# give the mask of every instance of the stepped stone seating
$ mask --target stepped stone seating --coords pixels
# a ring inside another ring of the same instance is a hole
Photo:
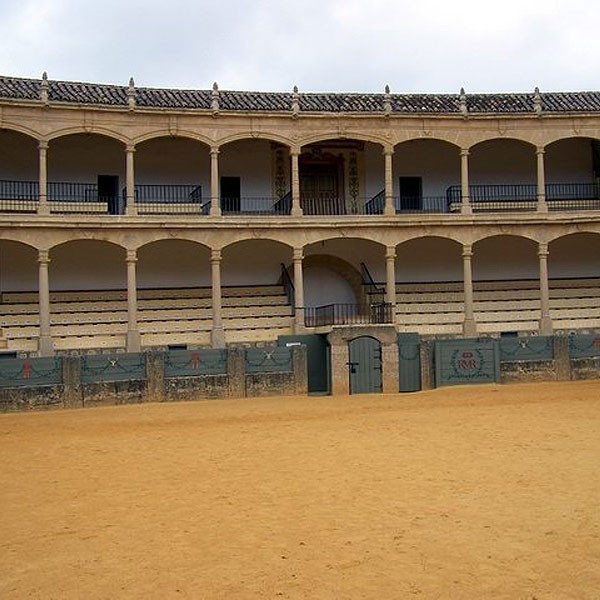
[[[51,291],[51,332],[56,350],[69,350],[99,348],[124,348],[126,344],[127,322],[127,295],[125,290]],[[209,344],[212,325],[211,288],[171,288],[167,289],[138,289],[138,325],[144,347],[174,344]],[[235,286],[222,288],[222,316],[226,342],[268,341],[293,331],[293,312],[283,287],[279,285]],[[36,351],[39,332],[39,311],[37,292],[3,292],[0,298],[0,324],[7,348],[22,351]]]
[[[538,280],[508,280],[504,281],[474,281],[474,310],[478,333],[495,334],[508,331],[527,332],[538,332],[541,313],[539,285]],[[461,334],[464,315],[463,282],[426,282],[420,283],[396,284],[397,297],[396,320],[399,331],[415,331],[423,335],[444,334]],[[571,278],[550,280],[550,313],[555,331],[564,331],[600,328],[600,278]]]

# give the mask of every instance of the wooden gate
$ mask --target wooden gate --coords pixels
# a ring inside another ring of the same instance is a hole
[[[350,394],[366,393],[380,393],[382,390],[382,358],[381,343],[375,338],[368,336],[362,336],[349,341],[349,360],[348,364],[349,370]]]
[[[421,390],[421,372],[420,349],[420,337],[418,333],[399,333],[398,338],[399,370],[399,392],[411,392]]]

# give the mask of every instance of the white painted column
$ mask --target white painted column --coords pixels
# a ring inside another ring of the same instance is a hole
[[[294,292],[295,314],[295,332],[300,333],[304,330],[304,297],[303,274],[303,248],[294,248],[293,253]]]
[[[225,339],[222,318],[221,274],[221,250],[216,249],[211,251],[211,278],[212,294],[212,323],[211,340],[213,348],[225,348]]]
[[[385,253],[386,265],[386,302],[392,304],[392,314],[395,315],[396,295],[395,263],[396,255],[396,248],[393,246],[388,246]]]
[[[302,216],[303,212],[301,207],[300,194],[299,165],[299,161],[300,149],[290,149],[291,167],[291,193],[292,197],[291,216]]]
[[[473,253],[471,244],[465,244],[462,251],[463,263],[464,300],[464,313],[463,334],[466,336],[473,336],[477,334],[477,330],[474,315],[474,299],[472,273],[472,257]]]
[[[394,153],[393,148],[385,148],[383,152],[384,158],[384,182],[385,196],[384,215],[396,215],[396,209],[394,204],[393,191],[393,157]]]
[[[141,348],[141,336],[138,328],[137,315],[137,291],[136,272],[137,254],[136,250],[128,250],[126,255],[127,271],[127,297],[128,319],[128,324],[126,344],[126,348],[128,352],[140,352]]]
[[[126,215],[131,216],[135,216],[137,213],[137,208],[135,204],[135,184],[134,163],[135,145],[127,145],[126,148]]]
[[[537,167],[537,208],[538,212],[547,212],[548,208],[546,200],[545,185],[545,168],[544,161],[545,149],[542,147],[536,147]]]
[[[470,200],[469,175],[469,166],[468,164],[469,150],[463,147],[460,152],[461,162],[461,212],[464,214],[472,214],[472,208]]]
[[[43,215],[48,215],[50,212],[47,197],[47,155],[49,144],[45,141],[40,141],[38,145],[39,155],[39,172],[38,176],[39,190],[38,214]]]
[[[218,146],[213,146],[210,151],[211,165],[211,197],[210,216],[221,216],[220,198],[219,167],[218,158],[220,151]]]
[[[49,279],[49,265],[50,259],[48,250],[40,250],[38,254],[38,269],[39,291],[39,319],[40,323],[39,338],[39,345],[38,349],[40,356],[52,356],[54,353],[53,344],[50,327],[50,302]]]
[[[538,245],[539,268],[540,278],[540,296],[541,308],[540,331],[540,335],[552,335],[553,331],[553,325],[550,313],[549,288],[548,265],[548,258],[549,252],[547,243],[541,242]]]

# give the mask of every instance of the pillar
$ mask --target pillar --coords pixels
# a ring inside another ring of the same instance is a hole
[[[538,246],[539,267],[540,281],[540,296],[541,308],[540,331],[540,335],[552,335],[553,331],[553,325],[550,313],[549,290],[548,267],[548,244],[541,242]]]
[[[213,348],[225,348],[225,340],[222,319],[221,275],[221,252],[218,248],[211,252],[211,278],[212,294],[212,323],[211,340]]]
[[[137,214],[137,208],[135,202],[135,186],[134,163],[135,145],[127,145],[126,148],[126,214],[129,216],[133,216]]]
[[[300,149],[290,149],[291,167],[291,193],[292,197],[291,216],[302,216],[303,212],[301,205],[300,198],[299,162]]]
[[[464,244],[462,253],[463,261],[464,300],[464,313],[463,334],[466,336],[473,336],[477,334],[477,330],[474,315],[474,299],[472,273],[472,246],[469,244]]]
[[[219,182],[219,171],[218,158],[220,150],[218,146],[213,146],[210,151],[211,175],[211,195],[210,216],[221,216],[220,198],[219,189],[220,189]]]
[[[137,254],[136,250],[128,250],[126,255],[127,273],[127,300],[128,322],[126,344],[126,348],[128,352],[140,352],[141,348],[141,338],[137,321],[137,293],[136,272]]]
[[[536,147],[537,167],[537,210],[540,212],[547,212],[548,210],[545,191],[545,178],[544,157],[545,151],[543,147]]]
[[[464,214],[472,214],[472,209],[470,199],[469,174],[468,164],[469,150],[465,148],[460,150],[461,164],[461,212]]]
[[[52,356],[54,353],[50,327],[50,303],[49,280],[49,252],[46,250],[40,250],[38,254],[39,296],[39,319],[40,323],[39,340],[39,347],[38,349],[40,356]]]
[[[386,262],[386,302],[392,304],[393,315],[395,313],[396,297],[395,263],[396,253],[395,247],[391,246],[386,248],[385,256]]]
[[[392,215],[396,214],[396,209],[394,204],[393,191],[393,149],[387,148],[383,150],[384,158],[384,192],[385,196],[384,215]]]
[[[293,264],[294,284],[295,316],[295,334],[301,333],[304,329],[304,298],[303,275],[303,248],[293,248]]]
[[[47,155],[49,144],[45,141],[40,141],[38,145],[39,153],[39,191],[38,214],[43,215],[48,215],[50,212],[47,197]]]

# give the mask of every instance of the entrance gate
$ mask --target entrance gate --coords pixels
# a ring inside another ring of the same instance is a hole
[[[421,372],[420,349],[420,337],[418,333],[399,333],[398,338],[399,368],[399,392],[412,392],[421,390]]]
[[[349,341],[349,361],[348,363],[349,371],[350,394],[366,393],[380,393],[382,390],[382,356],[381,343],[375,338],[368,336],[362,336]]]

